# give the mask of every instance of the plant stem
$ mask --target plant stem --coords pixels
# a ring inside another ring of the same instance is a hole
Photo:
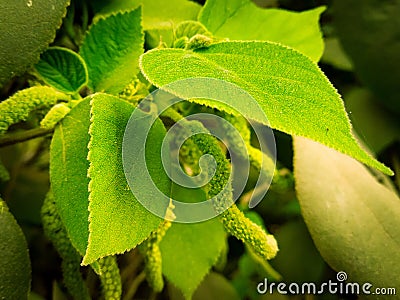
[[[15,144],[26,141],[32,139],[45,136],[53,132],[55,130],[53,129],[35,128],[33,129],[21,132],[10,134],[0,137],[0,147],[3,147]]]
[[[132,299],[133,299],[134,295],[136,294],[137,290],[142,282],[146,279],[146,275],[145,272],[141,272],[141,273],[137,275],[137,276],[130,285],[130,286],[123,299],[125,300]]]

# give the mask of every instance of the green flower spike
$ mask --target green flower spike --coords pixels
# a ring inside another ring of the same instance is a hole
[[[18,92],[6,100],[0,103],[0,134],[4,133],[12,124],[27,120],[32,111],[42,109],[49,109],[60,101],[68,101],[70,100],[69,96],[57,91],[52,88],[45,86],[36,86]]]
[[[80,272],[80,267],[81,257],[72,245],[69,239],[65,228],[58,213],[52,192],[50,190],[47,194],[43,204],[41,212],[44,231],[46,235],[52,243],[62,259],[62,268],[64,283],[67,288],[69,293],[76,299],[90,299],[89,292]]]

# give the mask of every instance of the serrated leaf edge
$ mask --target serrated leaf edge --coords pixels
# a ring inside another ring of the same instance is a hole
[[[133,249],[147,239],[147,236],[132,248],[128,248],[122,251],[116,251],[108,252],[103,255],[98,257],[95,259],[91,258],[89,254],[90,253],[92,232],[91,213],[92,186],[92,180],[91,175],[93,171],[93,165],[90,159],[91,151],[91,146],[93,137],[92,135],[93,119],[94,121],[93,106],[94,96],[103,94],[104,95],[111,96],[121,101],[123,101],[115,96],[104,93],[95,93],[90,96],[91,100],[90,101],[91,110],[90,111],[90,122],[89,131],[90,139],[87,147],[88,149],[88,154],[87,159],[89,162],[89,167],[87,173],[87,177],[90,179],[88,187],[89,195],[89,208],[88,206],[89,214],[89,234],[88,243],[85,254],[81,263],[82,267],[90,264],[97,263],[98,260],[111,255],[116,255],[125,253]],[[149,235],[152,233],[150,231]]]
[[[340,95],[337,90],[322,71],[318,65],[310,58],[299,51],[288,46],[280,43],[268,41],[260,41],[254,40],[242,41],[237,40],[235,41],[224,41],[215,43],[212,45],[227,43],[240,43],[244,44],[259,43],[264,43],[277,45],[304,57],[315,66],[320,74],[323,75],[324,81],[332,88],[332,92],[340,99],[341,108],[345,115],[347,128],[352,140],[364,154],[364,158],[355,158],[362,162],[381,171],[390,176],[394,175],[394,172],[383,164],[378,161],[369,153],[362,148],[355,138],[352,133],[353,128],[351,122],[345,109],[344,103]],[[139,66],[141,71],[144,76],[150,83],[159,88],[162,88],[175,95],[183,99],[186,98],[171,90],[164,88],[153,81],[146,73],[143,66],[143,58],[147,53],[170,50],[172,48],[167,48],[165,49],[152,49],[143,54],[139,58]],[[283,130],[270,124],[265,124],[265,122],[256,118],[252,118],[256,121],[262,123],[280,131],[284,132],[293,136],[297,136],[290,130]],[[326,141],[325,145],[349,156],[354,157],[346,150],[338,149],[337,147]],[[195,51],[180,49],[172,49],[176,51],[190,52],[198,58],[203,60],[203,56],[197,56]],[[194,102],[204,105],[204,98],[202,102],[198,102],[198,99],[191,98],[193,99],[186,99],[187,101]],[[308,134],[302,134],[301,136],[316,141]],[[209,105],[213,108],[224,109],[225,107]],[[236,114],[237,112],[225,110],[226,112]],[[366,159],[367,156],[370,160]]]

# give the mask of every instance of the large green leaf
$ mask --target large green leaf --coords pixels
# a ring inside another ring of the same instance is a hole
[[[167,279],[182,291],[186,299],[190,298],[193,293],[200,284],[204,278],[210,271],[211,267],[216,263],[225,245],[226,236],[222,224],[218,219],[212,219],[207,221],[193,224],[173,223],[160,243],[160,247],[162,255],[162,270]],[[199,189],[190,189],[179,187],[174,185],[172,191],[174,200],[185,202],[198,202],[206,200],[206,196],[203,190]]]
[[[351,134],[351,126],[339,95],[328,80],[315,63],[305,56],[296,51],[277,44],[266,42],[248,42],[239,41],[218,43],[205,48],[201,48],[191,51],[180,49],[162,49],[152,50],[141,56],[140,65],[142,71],[150,82],[159,87],[178,80],[199,77],[209,77],[224,80],[235,84],[250,94],[258,103],[266,114],[271,127],[293,135],[304,136],[336,149],[388,174],[392,174],[391,170],[371,157],[367,152],[362,149]],[[198,90],[209,91],[215,99],[224,101],[246,117],[258,121],[264,122],[252,105],[246,102],[241,101],[240,95],[227,97],[226,90],[211,89],[207,86],[190,86],[172,92],[186,99],[200,98]],[[219,102],[203,100],[200,102],[235,114],[235,112]]]
[[[1,39],[0,48],[0,86],[14,76],[22,73],[31,65],[35,64],[39,59],[39,55],[55,37],[56,29],[60,27],[63,16],[66,14],[66,8],[69,4],[69,0],[29,0],[25,1],[0,1],[0,35]]]
[[[321,32],[319,28],[319,16],[326,8],[320,7],[312,10],[301,12],[293,12],[280,9],[264,9],[257,6],[250,0],[208,0],[199,15],[199,20],[213,33],[218,37],[239,40],[264,40],[278,42],[292,47],[307,55],[314,61],[318,61],[322,55],[324,46]]]
[[[400,287],[400,265],[394,262],[400,261],[400,200],[395,193],[378,182],[363,165],[351,158],[324,146],[297,136],[294,140],[296,189],[301,206],[303,216],[317,247],[324,258],[334,270],[347,272],[350,282],[371,283],[376,287]],[[398,296],[385,296],[385,299],[397,299]]]
[[[68,49],[59,47],[52,47],[42,54],[39,62],[35,66],[35,68],[41,77],[46,83],[63,92],[70,93],[78,92],[83,86],[87,84],[88,78],[88,72],[84,61],[78,54]]]
[[[141,9],[138,8],[134,10],[101,18],[91,26],[83,41],[80,52],[87,65],[89,74],[89,87],[95,91],[105,91],[111,93],[118,93],[135,77],[138,72],[138,58],[143,52],[143,47],[144,39],[141,24]]]
[[[161,219],[148,212],[140,202],[136,200],[129,187],[125,177],[122,160],[122,144],[125,128],[134,109],[132,105],[113,96],[105,94],[97,94],[92,97],[91,106],[91,118],[89,152],[88,158],[90,162],[88,174],[90,178],[89,214],[89,241],[87,251],[82,264],[88,264],[102,257],[124,252],[133,248],[144,240],[161,223]],[[165,129],[160,121],[157,121],[150,132],[148,139],[153,141],[151,151],[157,154],[161,153],[161,143],[165,134]],[[170,192],[169,179],[158,175],[157,185],[165,194]],[[162,169],[161,160],[150,159],[147,163],[150,169]],[[138,147],[145,147],[141,143]]]
[[[28,247],[23,233],[13,216],[9,211],[4,201],[0,197],[0,280],[0,299],[27,299],[30,288],[31,272],[31,266],[28,251]]]
[[[88,150],[87,147],[90,137],[88,132],[90,124],[90,99],[88,98],[74,107],[56,128],[53,137],[50,149],[50,177],[51,185],[58,211],[66,229],[72,244],[82,256],[85,254],[88,242],[89,232],[88,213],[89,200],[87,171],[89,167],[89,163],[87,159]]]

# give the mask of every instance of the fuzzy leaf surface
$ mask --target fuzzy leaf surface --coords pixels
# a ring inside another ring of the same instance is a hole
[[[189,79],[187,86],[180,88],[171,92],[181,97],[236,114],[228,105],[230,105],[247,118],[265,123],[255,107],[247,102],[241,101],[240,94],[228,95],[226,90],[212,89],[208,86],[193,86],[193,78],[206,77],[223,80],[234,84],[250,94],[258,103],[268,118],[270,126],[291,135],[302,136],[319,142],[355,158],[362,162],[387,174],[394,174],[391,170],[376,160],[360,147],[351,132],[351,125],[340,96],[332,85],[315,63],[299,52],[277,44],[268,42],[255,42],[238,41],[217,43],[207,47],[199,48],[194,50],[172,49],[154,49],[141,56],[140,65],[142,71],[150,82],[159,87],[178,80]],[[223,100],[226,104],[216,101],[199,99],[206,96],[199,95],[199,90],[208,91],[207,97],[212,93],[212,99]]]
[[[87,159],[88,151],[87,147],[89,142],[90,137],[88,132],[90,124],[90,98],[87,98],[75,106],[56,128],[52,140],[50,150],[50,176],[51,186],[54,196],[57,208],[72,244],[82,256],[85,254],[88,242],[89,232],[88,213],[89,199],[88,187],[89,179],[86,174],[89,167]]]
[[[158,227],[162,220],[146,210],[134,196],[127,183],[124,172],[122,158],[122,143],[126,125],[134,109],[132,105],[113,96],[105,94],[97,94],[92,97],[91,104],[91,117],[89,155],[90,167],[88,173],[90,180],[89,189],[90,193],[89,216],[89,239],[88,248],[82,264],[88,264],[102,257],[122,253],[133,248],[144,240],[154,230]],[[161,143],[165,133],[165,128],[159,120],[150,132],[148,138],[152,145],[151,151],[158,155],[161,151]],[[158,176],[157,186],[165,193],[170,193],[170,182],[168,178]],[[160,159],[148,159],[147,164],[150,169],[160,170],[162,166]],[[138,147],[145,147],[141,143]]]
[[[400,200],[396,193],[380,183],[364,166],[355,160],[334,150],[304,138],[296,137],[294,141],[295,157],[294,161],[296,184],[296,190],[306,224],[317,247],[322,256],[335,271],[345,271],[348,275],[348,282],[368,282],[376,286],[388,286],[395,287],[400,286],[400,265],[392,262],[400,261],[400,223],[399,219],[400,211]],[[387,295],[384,299],[398,299],[395,295]],[[371,295],[366,299],[381,299]]]
[[[100,92],[108,92],[114,94],[123,90],[136,75],[139,71],[138,66],[138,58],[143,52],[144,37],[141,24],[142,17],[140,7],[134,10],[122,13],[117,13],[97,20],[90,28],[84,39],[80,52],[87,65],[89,74],[89,86],[93,91]]]
[[[44,51],[48,45],[54,38],[56,34],[56,30],[61,26],[62,19],[66,13],[66,8],[69,4],[70,0],[30,0],[26,1],[0,1],[0,35],[1,39],[0,48],[0,87],[14,76],[22,73],[30,66],[36,63],[39,59],[40,53]]]

